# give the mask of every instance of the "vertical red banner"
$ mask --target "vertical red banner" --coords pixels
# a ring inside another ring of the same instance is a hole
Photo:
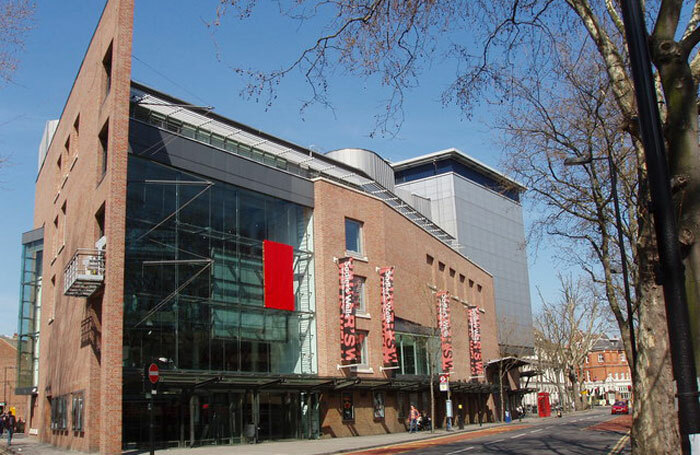
[[[445,291],[441,291],[437,293],[437,305],[438,327],[441,338],[442,362],[442,367],[443,373],[451,373],[453,368],[453,356],[451,334],[450,298],[449,292]]]
[[[381,280],[381,308],[382,312],[383,360],[384,367],[392,367],[398,365],[398,358],[396,346],[395,329],[394,296],[394,267],[387,267],[379,269],[379,273]]]
[[[471,375],[473,376],[480,376],[484,374],[480,335],[480,319],[479,308],[468,308],[469,343]]]
[[[340,329],[341,337],[340,341],[341,353],[341,362],[350,363],[357,363],[357,339],[354,309],[358,298],[355,287],[353,257],[340,258],[338,262],[339,272],[339,297],[340,319]]]
[[[293,250],[292,246],[266,240],[263,243],[264,294],[264,307],[290,311],[294,311],[295,307],[295,301],[293,285]]]

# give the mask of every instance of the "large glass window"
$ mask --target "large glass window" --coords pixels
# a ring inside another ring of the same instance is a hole
[[[173,368],[217,371],[315,374],[315,328],[312,286],[313,261],[311,236],[312,210],[299,205],[191,174],[132,155],[129,160],[127,215],[125,293],[124,366],[138,368],[154,359],[165,359]],[[291,245],[294,250],[294,286],[296,302],[294,312],[264,308],[263,257],[262,241],[266,239]]]
[[[441,373],[441,354],[439,338],[430,336],[400,333],[402,334],[397,334],[397,345],[399,353],[399,374],[412,375],[428,375],[432,366],[435,373]]]
[[[355,253],[359,255],[363,254],[362,235],[362,223],[358,221],[346,218],[345,223],[346,250],[351,253]]]

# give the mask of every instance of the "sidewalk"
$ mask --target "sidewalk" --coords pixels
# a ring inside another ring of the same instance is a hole
[[[311,440],[298,440],[279,442],[265,442],[257,444],[224,445],[220,446],[204,446],[192,448],[176,448],[156,450],[156,454],[163,455],[301,455],[327,455],[372,448],[405,442],[423,440],[492,428],[520,424],[518,420],[511,423],[489,423],[482,426],[473,424],[466,426],[464,430],[456,429],[450,432],[440,429],[436,430],[433,434],[429,432],[410,433],[397,433],[352,437]],[[0,455],[59,455],[76,454],[81,452],[59,449],[53,446],[39,442],[33,437],[25,437],[18,435],[13,441],[12,446],[8,449],[4,440],[0,442]],[[543,421],[551,418],[526,417],[522,419],[522,424],[530,424]],[[123,455],[149,454],[148,450],[125,450]]]

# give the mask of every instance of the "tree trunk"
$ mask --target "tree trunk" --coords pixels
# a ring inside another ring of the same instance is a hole
[[[680,445],[680,439],[677,415],[675,407],[675,383],[673,377],[665,307],[662,286],[655,284],[653,268],[656,263],[656,247],[650,239],[650,226],[646,225],[647,235],[641,240],[646,242],[646,248],[641,250],[646,254],[640,254],[640,273],[642,277],[640,289],[639,322],[637,345],[636,377],[634,381],[633,419],[632,434],[632,454],[677,455]]]
[[[668,146],[667,154],[675,207],[677,213],[678,230],[686,276],[686,292],[694,349],[696,370],[700,373],[700,148],[698,141],[697,85],[694,80],[688,60],[680,44],[670,39],[654,39],[651,44],[651,51],[654,63],[658,69],[667,106],[667,117],[665,133]]]
[[[435,407],[434,388],[433,383],[434,385],[434,375],[433,370],[431,367],[430,382],[430,399],[431,405],[430,426],[430,430],[432,434],[434,432],[435,412]]]

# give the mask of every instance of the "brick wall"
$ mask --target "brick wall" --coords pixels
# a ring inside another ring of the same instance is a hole
[[[430,235],[378,199],[321,179],[315,182],[314,241],[319,375],[379,379],[391,377],[392,371],[381,371],[382,355],[380,279],[376,267],[395,266],[394,299],[396,317],[429,327],[436,327],[436,298],[427,285],[432,285],[485,310],[481,317],[483,362],[498,357],[498,346],[492,276]],[[363,258],[355,259],[355,274],[366,278],[365,292],[368,317],[358,317],[356,323],[359,330],[367,331],[371,372],[357,372],[336,368],[340,361],[340,333],[338,291],[338,269],[332,258],[345,257],[345,217],[362,222]],[[324,436],[338,436],[403,431],[406,423],[397,416],[396,392],[386,391],[386,417],[377,422],[372,415],[372,393],[354,390],[356,417],[352,422],[343,422],[340,406],[340,394],[330,393],[325,397],[321,417]],[[451,298],[450,302],[454,368],[451,381],[470,379],[468,324],[466,306]]]
[[[133,14],[133,0],[108,0],[61,116],[59,124],[38,177],[36,187],[34,227],[45,227],[38,418],[34,420],[41,440],[66,448],[110,454],[121,453],[121,414],[122,308],[128,118]],[[63,270],[77,248],[92,248],[99,235],[95,215],[102,206],[105,211],[105,232],[107,239],[106,283],[100,294],[89,299],[63,296]],[[64,431],[50,430],[50,399],[68,395],[68,428]],[[71,432],[70,394],[82,391],[85,397],[84,432]],[[106,170],[104,176],[100,138],[108,124]],[[111,46],[112,55],[110,84],[103,61]]]
[[[16,418],[21,418],[26,421],[28,414],[28,401],[26,395],[15,395],[15,391],[17,375],[17,356],[16,339],[8,339],[4,337],[0,337],[0,380],[2,380],[2,384],[0,400],[6,403],[6,409],[12,407],[16,407]]]

